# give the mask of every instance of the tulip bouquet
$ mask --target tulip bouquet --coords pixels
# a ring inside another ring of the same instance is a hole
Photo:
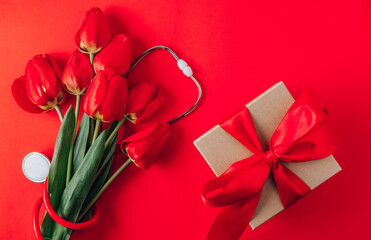
[[[128,137],[120,143],[120,148],[128,159],[111,175],[111,167],[113,159],[113,154],[117,145],[117,133],[127,119],[133,124],[140,124],[149,119],[159,108],[165,99],[159,94],[158,87],[152,82],[140,82],[127,89],[125,77],[138,61],[130,68],[131,58],[131,43],[127,35],[123,34],[112,36],[109,25],[102,11],[98,8],[91,8],[85,15],[75,37],[75,41],[78,49],[71,56],[62,72],[57,63],[50,55],[38,55],[32,58],[28,63],[25,70],[25,75],[15,80],[12,86],[12,92],[15,100],[23,110],[33,113],[38,113],[56,110],[60,118],[61,122],[47,181],[47,198],[52,208],[59,217],[70,223],[80,223],[89,220],[93,215],[92,207],[103,192],[116,177],[132,162],[141,168],[148,168],[158,156],[167,142],[170,135],[169,122],[150,125]],[[68,239],[73,231],[51,217],[49,209],[44,217],[41,227],[36,226],[35,230],[39,239]],[[64,115],[59,107],[69,95],[76,96],[76,103],[75,108],[71,105]],[[84,95],[83,107],[84,113],[78,126],[80,101]],[[101,122],[110,124],[106,129],[102,130]],[[187,68],[186,64],[181,64],[183,69]],[[190,112],[195,106],[188,111],[184,115]]]

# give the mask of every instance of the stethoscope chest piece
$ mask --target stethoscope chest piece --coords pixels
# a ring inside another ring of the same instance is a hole
[[[50,162],[48,158],[44,155],[40,153],[36,152],[32,152],[25,156],[24,160],[23,158],[22,169],[24,174],[29,180],[33,182],[40,183],[45,181],[48,175],[50,166]]]

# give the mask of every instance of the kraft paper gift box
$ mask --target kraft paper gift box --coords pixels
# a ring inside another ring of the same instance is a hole
[[[294,99],[282,81],[275,85],[246,105],[253,119],[257,133],[263,149],[268,149],[270,138],[287,111],[294,102]],[[217,125],[194,141],[195,145],[217,176],[219,176],[224,172],[235,162],[244,159],[253,155],[248,149],[219,126]],[[341,170],[341,168],[332,155],[325,158],[313,161],[290,163],[284,162],[283,164],[287,167],[306,183],[312,190]],[[254,229],[284,209],[282,204],[276,187],[270,175],[264,185],[260,200],[252,218],[250,222],[251,229]]]

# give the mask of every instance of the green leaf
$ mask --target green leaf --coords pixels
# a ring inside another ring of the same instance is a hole
[[[101,189],[104,184],[107,180],[110,172],[113,160],[113,158],[110,158],[103,171],[98,177],[91,188],[87,197],[83,205],[82,209],[85,209],[98,193]]]
[[[47,212],[45,212],[43,220],[41,225],[40,230],[44,239],[51,239],[52,233],[53,220],[52,219]]]
[[[52,160],[49,172],[48,179],[47,189],[50,196],[50,203],[55,210],[59,205],[59,201],[63,193],[65,187],[66,175],[67,164],[70,146],[71,146],[74,136],[74,132],[75,116],[73,107],[71,106],[66,113],[64,118],[61,124],[55,146]],[[42,235],[46,238],[51,238],[52,224],[53,221],[48,214],[46,214],[43,221],[41,228]]]
[[[97,170],[104,153],[104,147],[106,135],[104,130],[90,148],[85,156],[83,161],[73,176],[70,182],[66,187],[61,198],[57,213],[63,218],[69,221],[75,222],[77,219],[83,204],[87,196],[90,189],[94,182],[95,174]],[[70,230],[56,223],[55,226],[52,239],[54,240],[69,239],[66,237],[70,235]]]
[[[76,138],[74,146],[73,159],[73,173],[75,173],[82,162],[84,157],[87,150],[88,139],[90,130],[90,119],[85,113],[82,117],[79,128]]]

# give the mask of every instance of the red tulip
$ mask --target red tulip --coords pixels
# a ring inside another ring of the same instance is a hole
[[[117,69],[121,75],[125,74],[130,68],[131,56],[132,48],[130,40],[125,34],[120,34],[113,37],[110,43],[100,52],[95,56],[93,65],[95,72],[101,70],[105,70],[106,67],[113,67]]]
[[[60,80],[61,71],[55,60],[51,56],[44,54],[46,55],[37,55],[28,62],[25,75],[15,80],[12,85],[12,94],[18,105],[24,110],[33,113],[45,112],[53,108],[64,100],[65,96]]]
[[[108,22],[103,13],[99,8],[94,7],[87,11],[83,19],[80,27],[75,36],[75,41],[77,46],[82,52],[87,53],[97,53],[109,43],[112,37],[111,31]]]
[[[98,72],[93,79],[90,84],[85,95],[84,110],[87,115],[97,120],[107,122],[111,122],[123,118],[127,101],[127,88],[125,79],[119,75],[116,69],[111,68],[104,71],[98,71]]]
[[[76,50],[70,58],[65,68],[61,78],[64,88],[70,93],[74,95],[79,95],[83,94],[88,87],[92,78],[93,78],[94,74],[93,70],[90,63],[89,56]]]
[[[122,151],[129,156],[135,164],[139,167],[143,169],[149,168],[152,163],[156,160],[168,141],[170,136],[170,129],[168,123],[163,123],[161,124],[154,124],[132,135],[123,141],[120,146]]]
[[[134,123],[138,123],[142,122],[146,120],[154,114],[161,106],[164,100],[164,96],[159,96],[158,88],[156,84],[152,82],[140,82],[131,87],[128,92],[128,102],[126,110],[126,114],[127,118]]]

